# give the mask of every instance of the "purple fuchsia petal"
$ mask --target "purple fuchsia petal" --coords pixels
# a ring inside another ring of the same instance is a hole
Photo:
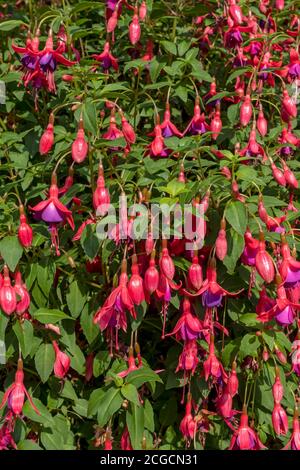
[[[208,307],[210,308],[220,306],[222,302],[222,294],[220,293],[213,294],[211,291],[208,290],[204,292],[202,296],[202,304],[204,307]]]
[[[275,315],[275,318],[278,324],[279,323],[281,325],[288,325],[294,322],[295,314],[293,309],[289,304],[287,307],[282,310],[280,310],[278,309]]]
[[[57,223],[61,222],[65,220],[65,216],[62,212],[58,210],[53,202],[50,202],[47,206],[42,212],[41,214],[41,218],[44,222],[51,223]]]

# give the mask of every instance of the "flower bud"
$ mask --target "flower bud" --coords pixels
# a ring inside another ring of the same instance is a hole
[[[251,98],[249,94],[248,93],[245,97],[245,99],[241,106],[240,111],[240,121],[242,126],[246,126],[250,121],[252,116],[252,107]]]
[[[26,217],[24,213],[24,209],[23,205],[20,205],[19,209],[20,213],[20,225],[18,229],[18,238],[20,243],[24,248],[28,248],[31,246],[33,238],[33,233],[32,229],[28,223]]]
[[[52,147],[54,143],[54,129],[53,125],[54,121],[54,116],[51,112],[49,119],[49,122],[47,127],[43,134],[42,135],[39,144],[39,151],[41,155],[47,154],[52,148]]]
[[[11,282],[8,269],[7,266],[4,266],[3,275],[3,282],[2,286],[0,290],[0,304],[1,308],[5,314],[10,315],[16,310],[17,302],[17,300],[15,290],[11,285]]]

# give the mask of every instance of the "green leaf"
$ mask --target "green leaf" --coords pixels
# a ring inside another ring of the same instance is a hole
[[[86,101],[82,108],[83,119],[84,123],[85,129],[91,132],[92,134],[97,135],[98,128],[97,127],[97,114],[95,104],[91,102],[87,101]]]
[[[35,363],[36,369],[43,383],[47,381],[53,369],[55,357],[55,353],[52,344],[41,344],[35,356]]]
[[[143,407],[140,407],[132,403],[131,403],[129,408],[126,413],[126,422],[128,429],[132,446],[134,450],[142,450],[142,442],[144,431],[144,411]]]
[[[162,383],[162,381],[160,377],[155,372],[150,369],[145,367],[142,367],[137,370],[130,372],[125,379],[126,383],[130,383],[132,384],[137,388],[138,388],[145,383],[150,382],[158,382]]]
[[[32,397],[33,401],[34,404],[40,413],[41,414],[37,414],[31,406],[31,405],[28,400],[25,403],[23,407],[23,414],[32,421],[43,424],[46,427],[51,427],[55,424],[54,423],[53,419],[50,413],[43,403],[39,400],[35,398]]]
[[[0,25],[0,31],[10,31],[18,27],[18,29],[21,25],[25,25],[27,24],[20,20],[7,20],[9,21],[1,22]]]
[[[150,432],[154,432],[155,428],[154,421],[154,415],[152,406],[149,400],[147,399],[145,399],[144,410],[144,422],[145,428],[149,430]]]
[[[90,396],[88,406],[88,416],[90,417],[96,414],[100,406],[101,401],[105,394],[105,390],[103,389],[96,389],[95,391],[94,389]]]
[[[11,271],[14,272],[17,265],[23,254],[23,249],[18,240],[17,236],[7,236],[0,241],[0,253],[5,262],[8,266]]]
[[[174,42],[166,41],[161,41],[161,44],[165,50],[173,55],[177,55],[177,48],[175,43]]]
[[[94,258],[97,254],[99,250],[100,245],[100,241],[94,231],[91,225],[87,225],[84,230],[80,241],[82,247],[85,253],[90,259],[94,259]]]
[[[70,399],[74,401],[77,401],[78,399],[77,395],[72,384],[70,380],[65,380],[63,389],[61,393],[61,395],[62,397]]]
[[[25,359],[31,351],[33,343],[33,328],[32,323],[28,320],[26,320],[22,323],[18,321],[14,324],[13,329],[16,335],[19,342],[22,354],[22,355]]]
[[[97,417],[99,426],[104,426],[112,416],[115,413],[119,410],[123,402],[123,399],[121,395],[120,389],[112,387],[106,391],[104,395],[100,401]]]
[[[43,308],[39,308],[41,309],[36,310],[32,315],[35,319],[44,324],[52,323],[53,324],[57,323],[59,321],[68,319],[72,319],[72,318],[68,316],[63,312],[59,310]]]
[[[24,451],[28,450],[37,451],[43,450],[42,449],[37,443],[30,439],[26,439],[28,440],[23,440],[19,442],[17,446],[18,448],[18,450],[22,450]]]
[[[227,254],[223,261],[223,262],[227,269],[230,274],[234,274],[236,264],[241,255],[243,251],[245,242],[244,241],[244,237],[238,233],[234,230],[230,230],[230,237],[228,237],[228,233],[227,232],[228,243],[228,247]]]
[[[94,358],[93,365],[93,376],[98,377],[102,374],[108,369],[111,362],[111,357],[108,351],[104,350],[105,351],[99,351]]]
[[[82,310],[86,300],[86,296],[83,293],[79,286],[77,281],[75,280],[70,284],[69,291],[66,296],[67,304],[69,309],[72,316],[72,317],[77,318],[80,314]]]
[[[55,432],[55,430],[52,430],[48,432],[42,432],[41,435],[41,441],[46,450],[63,450],[63,444],[64,446],[63,438],[62,434],[58,432]]]
[[[241,235],[243,237],[247,227],[247,214],[246,209],[244,204],[239,201],[231,201],[228,205],[226,209],[225,214],[226,219],[235,231]]]
[[[5,334],[6,328],[8,324],[9,320],[9,318],[0,308],[0,341],[3,341],[4,343],[5,338]]]
[[[141,405],[136,387],[129,383],[127,383],[122,386],[121,391],[123,397],[131,402],[136,404],[137,406],[141,406]]]
[[[81,326],[83,330],[83,332],[90,345],[100,333],[99,326],[93,323],[93,314],[89,314],[89,306],[86,304],[81,314],[80,321]]]
[[[257,357],[259,346],[260,348],[260,342],[258,336],[254,333],[250,333],[248,334],[247,334],[242,338],[239,352],[241,359],[248,355],[252,356]]]

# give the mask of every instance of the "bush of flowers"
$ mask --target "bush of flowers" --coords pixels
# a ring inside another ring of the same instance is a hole
[[[0,450],[140,449],[287,449],[300,450],[299,406],[300,351],[299,162],[300,133],[297,129],[297,107],[300,82],[299,36],[300,20],[294,0],[203,0],[15,1],[2,2],[0,9],[0,127],[1,155],[0,216]]]

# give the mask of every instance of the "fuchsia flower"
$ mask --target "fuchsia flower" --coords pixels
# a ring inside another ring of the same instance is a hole
[[[139,369],[142,364],[136,365],[136,361],[134,357],[133,347],[131,346],[130,345],[128,356],[128,368],[123,371],[118,373],[117,375],[122,378],[126,377],[130,372],[134,371]]]
[[[9,411],[6,416],[5,419],[4,424],[1,426],[0,431],[0,451],[4,450],[8,450],[10,446],[11,447],[16,450],[17,450],[17,446],[13,438],[12,434],[14,430],[14,425],[12,421],[13,415],[11,411]]]
[[[118,330],[120,329],[127,330],[127,326],[126,311],[128,311],[133,318],[136,318],[136,314],[134,309],[134,305],[129,293],[127,285],[128,281],[127,270],[127,261],[123,259],[121,267],[121,273],[118,287],[114,288],[113,290],[104,303],[104,304],[95,314],[94,319],[94,323],[99,325],[102,332],[108,328],[108,333],[112,349],[113,334],[113,330],[115,330],[116,336],[116,349],[118,349]]]
[[[8,267],[5,265],[3,269],[3,280],[1,275],[0,282],[0,304],[1,308],[6,315],[10,315],[16,310],[17,302],[16,292],[14,288],[11,284]]]
[[[296,315],[294,309],[300,310],[300,304],[296,304],[287,299],[286,291],[282,283],[281,275],[276,275],[277,293],[277,297],[273,306],[267,311],[261,311],[258,316],[258,320],[264,322],[269,321],[274,318],[280,325],[285,326],[292,324],[294,320]]]
[[[20,217],[20,224],[18,230],[18,238],[20,243],[24,248],[28,248],[32,245],[33,235],[33,231],[31,227],[27,222],[27,219],[24,211],[24,207],[21,203],[19,207]]]
[[[192,404],[191,400],[192,400],[191,396],[189,393],[186,405],[185,414],[185,415],[180,424],[180,425],[179,429],[185,440],[189,441],[190,439],[194,439],[196,432],[197,428],[197,424],[194,417],[192,415]]]
[[[49,153],[53,146],[54,142],[54,126],[53,128],[54,122],[54,115],[52,112],[49,117],[49,121],[46,129],[42,135],[39,144],[39,151],[41,155],[45,155],[45,154]]]
[[[281,244],[281,249],[282,261],[279,266],[279,271],[281,276],[284,283],[284,287],[289,288],[296,286],[300,281],[300,262],[295,260],[295,259],[291,254],[288,244],[284,235],[282,235],[281,238],[282,243]]]
[[[258,450],[265,449],[265,447],[260,440],[258,436],[253,429],[250,428],[248,424],[248,418],[247,409],[244,405],[243,410],[241,417],[239,428],[235,430],[230,443],[229,450]]]
[[[170,106],[168,102],[167,101],[164,115],[164,119],[162,123],[161,122],[160,127],[162,131],[162,136],[165,138],[171,137],[173,136],[182,137],[182,134],[177,128],[171,121]]]
[[[185,341],[191,341],[196,339],[200,337],[203,330],[203,326],[201,321],[197,317],[192,314],[190,301],[186,298],[184,298],[182,304],[182,314],[180,318],[176,324],[172,332],[167,334],[166,336],[176,335],[176,339],[181,339]]]
[[[72,230],[74,230],[74,223],[71,211],[64,206],[59,200],[58,196],[59,192],[57,185],[57,179],[56,172],[52,174],[51,184],[49,192],[49,196],[46,200],[42,201],[35,206],[31,208],[31,211],[34,212],[34,217],[39,220],[42,220],[48,224],[50,228],[52,245],[55,247],[57,256],[61,255],[60,254],[59,249],[58,236],[57,225],[62,222],[68,222]]]
[[[260,232],[259,239],[260,238],[258,251],[255,258],[255,266],[259,274],[265,282],[269,283],[273,281],[275,274],[274,262],[269,254],[266,250],[266,244],[265,246],[264,236],[263,232]]]
[[[15,274],[15,283],[14,288],[17,298],[17,303],[16,308],[15,310],[17,314],[22,314],[27,311],[30,305],[30,296],[25,284],[22,280],[21,274],[18,270]]]
[[[198,355],[198,348],[196,339],[193,340],[189,341],[185,341],[182,353],[180,354],[176,371],[183,370],[185,374],[187,372],[191,372],[193,375],[195,371],[199,362]]]
[[[196,296],[202,295],[202,302],[203,306],[211,308],[213,307],[217,307],[221,305],[223,296],[227,296],[226,295],[234,297],[240,293],[245,289],[242,289],[235,293],[231,293],[220,286],[217,282],[216,261],[213,257],[209,262],[207,269],[207,278],[204,282],[202,286],[197,292],[193,294],[183,289],[182,290],[184,294],[191,297]]]
[[[209,353],[208,358],[204,361],[203,366],[204,375],[206,382],[210,377],[213,382],[227,382],[228,376],[225,371],[222,364],[217,358],[215,354],[214,336],[212,334],[210,338],[209,349]]]
[[[241,259],[242,259],[242,263],[247,265],[250,266],[255,266],[255,259],[259,249],[259,241],[252,237],[252,235],[249,229],[248,227],[244,235],[245,245],[244,251],[243,251]]]
[[[52,343],[55,353],[54,371],[54,375],[58,378],[63,379],[67,374],[70,367],[70,362],[71,362],[70,358],[67,354],[60,350],[58,345],[56,341],[52,341]]]
[[[184,136],[187,132],[188,133],[192,135],[197,135],[202,134],[210,130],[210,126],[206,123],[205,119],[205,115],[201,114],[199,102],[200,104],[200,101],[199,96],[196,96],[195,104],[194,109],[194,113],[193,117],[187,127],[183,133]]]
[[[18,367],[17,371],[15,375],[15,380],[11,386],[5,391],[2,401],[0,405],[0,409],[2,409],[6,403],[9,409],[13,412],[15,416],[21,416],[24,403],[25,395],[28,399],[31,406],[38,415],[40,415],[40,413],[34,404],[27,390],[24,385],[24,380],[23,363],[22,359],[18,359]]]
[[[39,88],[46,83],[48,91],[55,92],[56,88],[54,78],[54,74],[58,63],[68,67],[75,65],[77,61],[71,61],[65,58],[62,54],[64,51],[64,45],[60,42],[58,47],[55,50],[53,44],[52,30],[50,30],[44,49],[39,52],[39,40],[37,35],[32,41],[29,37],[26,43],[26,47],[20,47],[13,44],[12,45],[13,50],[21,55],[21,61],[25,70],[23,80],[26,87],[31,82],[35,88]]]
[[[293,429],[291,437],[286,445],[283,449],[284,450],[289,450],[287,449],[296,450],[300,450],[300,434],[299,415],[299,411],[297,407],[296,407],[294,412],[293,423]]]
[[[100,54],[92,54],[92,56],[96,61],[100,63],[102,68],[105,73],[109,73],[108,72],[111,67],[116,71],[118,71],[118,63],[116,58],[111,54],[110,50],[110,46],[109,42],[106,42],[104,46],[104,51]],[[93,70],[97,69],[93,66]]]
[[[288,75],[291,79],[292,80],[300,79],[300,64],[299,55],[296,49],[292,48],[291,48],[289,52],[290,56],[290,62],[288,68]]]
[[[150,156],[155,157],[166,157],[169,155],[170,151],[169,151],[165,148],[165,144],[163,135],[160,123],[159,115],[157,115],[156,118],[156,124],[154,130],[154,132],[150,135],[154,135],[154,139],[153,140],[149,145],[149,150]]]
[[[133,255],[132,259],[132,263],[131,270],[132,274],[128,283],[128,289],[129,295],[135,305],[140,305],[143,301],[145,298],[143,286],[143,280],[139,273],[139,268],[136,255]]]
[[[83,120],[84,119],[80,118],[78,131],[77,134],[76,138],[72,144],[72,157],[74,161],[78,163],[82,163],[85,159],[87,155],[88,151],[88,144],[85,139],[85,136],[83,124]]]
[[[107,214],[110,202],[110,197],[109,190],[105,187],[104,170],[101,161],[98,168],[98,173],[97,186],[93,194],[93,205],[97,215],[103,216]]]
[[[193,290],[197,291],[201,288],[203,281],[203,277],[202,268],[200,264],[199,263],[197,252],[194,252],[194,257],[193,255],[192,263],[189,268],[188,272],[187,281],[189,289],[193,289]]]
[[[128,432],[128,427],[126,426],[122,434],[120,443],[122,451],[123,450],[124,450],[128,451],[133,450],[130,439],[129,430]]]

